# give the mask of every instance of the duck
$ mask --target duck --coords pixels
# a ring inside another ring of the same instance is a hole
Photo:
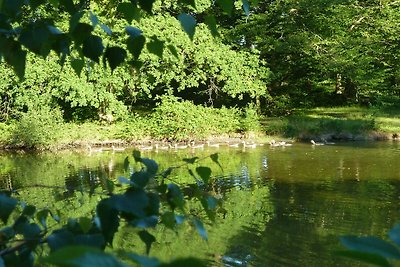
[[[218,147],[221,145],[218,143],[211,144],[210,141],[207,141],[207,146],[210,147]]]
[[[184,149],[188,148],[188,145],[178,145],[176,142],[173,147],[176,149]]]
[[[169,146],[160,146],[159,144],[155,144],[155,149],[158,150],[167,150],[170,148],[170,144]]]
[[[272,147],[276,147],[280,146],[280,142],[276,142],[275,140],[271,140],[269,143],[270,146]]]
[[[200,148],[204,148],[204,144],[197,144],[196,146],[195,141],[191,141],[190,143],[190,147],[193,149]]]
[[[112,146],[112,150],[115,151],[125,151],[126,148],[124,147],[115,147],[113,144]]]
[[[243,146],[243,147],[248,148],[256,148],[257,144],[253,143],[251,144],[245,143],[247,142],[243,140],[242,142]]]
[[[153,148],[153,146],[152,145],[146,146],[142,145],[142,146],[138,148],[141,150],[152,150]]]
[[[294,144],[288,143],[285,141],[281,141],[277,144],[279,144],[279,146],[284,146],[282,147],[291,146]]]
[[[311,144],[314,146],[315,145],[324,145],[324,143],[318,143],[313,140],[311,140]]]
[[[241,143],[230,143],[230,141],[226,141],[229,148],[230,147],[239,147],[239,144]]]
[[[103,152],[103,148],[102,147],[98,148],[92,148],[92,146],[91,145],[87,145],[88,149],[90,153],[95,152]]]

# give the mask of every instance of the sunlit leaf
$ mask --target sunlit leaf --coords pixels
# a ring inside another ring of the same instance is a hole
[[[347,236],[340,239],[342,244],[349,249],[357,251],[362,252],[379,255],[386,258],[400,259],[400,251],[395,246],[390,243],[375,237],[363,237]]]
[[[152,38],[150,42],[147,43],[147,50],[151,53],[152,53],[161,58],[162,58],[164,48],[164,44],[165,42],[160,40],[156,38]]]
[[[388,234],[389,238],[399,246],[400,246],[400,225],[396,225],[396,226],[392,228],[390,232]]]
[[[7,223],[7,221],[10,215],[15,208],[17,204],[18,203],[16,199],[8,197],[2,194],[0,194],[0,219],[5,223]]]
[[[146,247],[146,254],[149,254],[151,247],[152,243],[156,241],[155,237],[146,231],[144,230],[143,230],[138,233],[141,240],[145,243]]]
[[[99,20],[96,15],[94,15],[90,10],[89,12],[89,16],[92,23],[93,28],[94,28],[99,24]]]
[[[358,261],[362,261],[371,264],[376,265],[374,266],[388,267],[392,266],[388,261],[387,259],[381,256],[374,254],[367,253],[356,251],[339,251],[334,253],[337,254],[335,255],[351,258]]]
[[[206,230],[205,229],[203,224],[199,219],[195,218],[192,221],[197,230],[199,234],[203,239],[208,240],[208,235]]]
[[[112,71],[124,62],[127,55],[126,52],[123,48],[119,47],[107,47],[107,48],[104,54],[104,57],[108,63]]]
[[[101,37],[95,35],[91,35],[83,42],[83,46],[82,51],[85,56],[89,58],[98,63],[99,61],[99,57],[102,55],[104,48]]]
[[[202,179],[205,184],[207,184],[211,176],[211,169],[207,167],[206,167],[201,166],[196,168],[196,171]]]
[[[58,250],[51,254],[47,257],[43,259],[43,262],[51,264],[58,266],[79,267],[94,267],[92,266],[101,267],[127,267],[127,265],[123,263],[118,261],[115,257],[100,250],[89,246],[69,246]]]
[[[186,33],[192,41],[194,36],[196,27],[196,20],[191,15],[185,14],[183,13],[178,16],[178,20],[180,21],[181,26]]]
[[[109,36],[113,35],[112,34],[112,30],[106,25],[102,23],[99,24],[99,25],[102,30]]]

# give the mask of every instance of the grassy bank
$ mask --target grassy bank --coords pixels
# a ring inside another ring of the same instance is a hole
[[[45,109],[31,111],[21,115],[20,119],[9,123],[0,123],[0,129],[2,133],[0,140],[1,147],[35,149],[61,149],[73,147],[84,147],[88,145],[109,145],[117,143],[134,144],[150,141],[171,142],[178,142],[194,140],[203,141],[218,137],[230,138],[235,137],[255,137],[261,132],[259,117],[253,106],[241,110],[236,108],[214,108],[196,105],[189,101],[182,101],[175,97],[164,97],[160,103],[153,109],[146,112],[132,113],[121,120],[110,123],[102,122],[68,123],[64,122],[61,112]]]
[[[265,118],[262,122],[263,128],[267,135],[280,135],[301,140],[318,139],[324,139],[328,140],[332,139],[341,140],[385,140],[400,137],[400,109],[386,108],[339,107],[341,108],[320,108],[305,110],[296,110],[290,116],[279,118]]]

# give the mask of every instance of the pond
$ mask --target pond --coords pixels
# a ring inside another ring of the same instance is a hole
[[[161,170],[181,164],[183,158],[202,157],[218,152],[222,170],[210,160],[201,164],[212,167],[215,184],[213,192],[224,200],[225,213],[220,215],[213,226],[207,224],[209,240],[205,242],[189,225],[177,232],[160,228],[151,232],[158,238],[149,255],[165,260],[187,256],[193,256],[208,260],[211,266],[360,266],[357,262],[334,255],[334,251],[341,249],[339,239],[340,235],[372,235],[383,237],[400,219],[399,205],[400,195],[400,144],[389,142],[351,142],[320,146],[297,143],[290,147],[275,147],[239,148],[227,147],[172,151],[153,151],[143,152],[142,156],[154,159],[159,163]],[[0,187],[17,190],[21,199],[30,204],[49,208],[71,217],[79,217],[91,214],[101,195],[84,193],[91,191],[93,186],[106,177],[117,182],[118,177],[130,175],[124,171],[124,158],[132,152],[127,150],[118,152],[106,151],[100,153],[76,152],[43,153],[39,154],[7,153],[0,155]],[[114,247],[144,253],[145,247],[130,228],[122,228],[114,242]],[[173,173],[172,179],[182,184],[193,183],[190,176],[183,168]]]

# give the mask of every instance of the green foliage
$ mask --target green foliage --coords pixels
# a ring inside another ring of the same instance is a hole
[[[133,170],[129,179],[125,178],[120,180],[127,180],[121,188],[114,192],[114,187],[105,188],[102,195],[98,201],[95,213],[89,217],[69,218],[64,225],[53,212],[47,209],[41,210],[33,206],[28,206],[15,198],[1,194],[0,201],[2,226],[0,230],[2,241],[0,253],[4,266],[15,266],[23,264],[27,266],[35,266],[39,263],[49,263],[56,266],[129,266],[110,253],[105,251],[105,247],[112,247],[114,236],[122,226],[130,227],[137,234],[144,244],[148,255],[153,243],[157,240],[152,234],[152,228],[162,225],[175,230],[178,225],[187,222],[197,230],[202,238],[207,239],[207,233],[197,214],[192,214],[190,209],[186,209],[186,202],[191,198],[197,199],[202,203],[213,203],[202,205],[209,219],[214,218],[220,202],[206,190],[211,180],[210,168],[199,166],[197,170],[204,179],[202,185],[193,184],[193,192],[188,196],[181,190],[179,186],[168,181],[167,175],[160,175],[157,163],[153,160],[141,157],[139,152],[135,150],[133,157],[136,163],[132,166]],[[162,263],[155,259],[120,251],[120,255],[125,255],[130,259],[142,266],[177,266],[191,263],[195,266],[206,266],[201,261],[193,259],[178,259],[168,264]],[[53,225],[51,229],[46,226],[51,220]],[[191,173],[191,167],[185,164],[187,170]],[[17,236],[19,241],[16,245],[14,241]],[[219,164],[214,154],[213,160]],[[194,163],[204,159],[197,158]],[[8,222],[11,216],[12,222]]]
[[[253,104],[249,104],[244,110],[244,118],[243,118],[241,123],[242,127],[245,131],[259,132],[260,130],[260,118],[258,114],[258,112],[255,105]]]
[[[59,133],[58,129],[62,121],[62,115],[60,111],[56,109],[51,110],[45,106],[41,108],[29,110],[27,113],[23,113],[17,124],[15,128],[12,142],[16,145],[20,147],[33,148],[47,148],[50,146],[55,144],[59,138]]]
[[[154,112],[151,116],[150,119],[154,126],[151,130],[155,138],[161,139],[167,137],[177,140],[189,139],[204,139],[213,135],[218,135],[235,132],[240,126],[240,113],[235,109],[228,109],[224,108],[220,109],[216,109],[195,105],[191,102],[187,101],[181,101],[177,98],[172,96],[163,96],[160,103],[156,108]]]
[[[391,241],[391,242],[386,241],[376,237],[370,236],[365,237],[347,236],[341,238],[341,243],[349,250],[337,252],[337,254],[343,256],[351,258],[360,261],[378,266],[394,266],[394,260],[399,263],[400,259],[400,244],[399,240],[400,232],[400,227],[398,224],[390,231],[388,235]]]

